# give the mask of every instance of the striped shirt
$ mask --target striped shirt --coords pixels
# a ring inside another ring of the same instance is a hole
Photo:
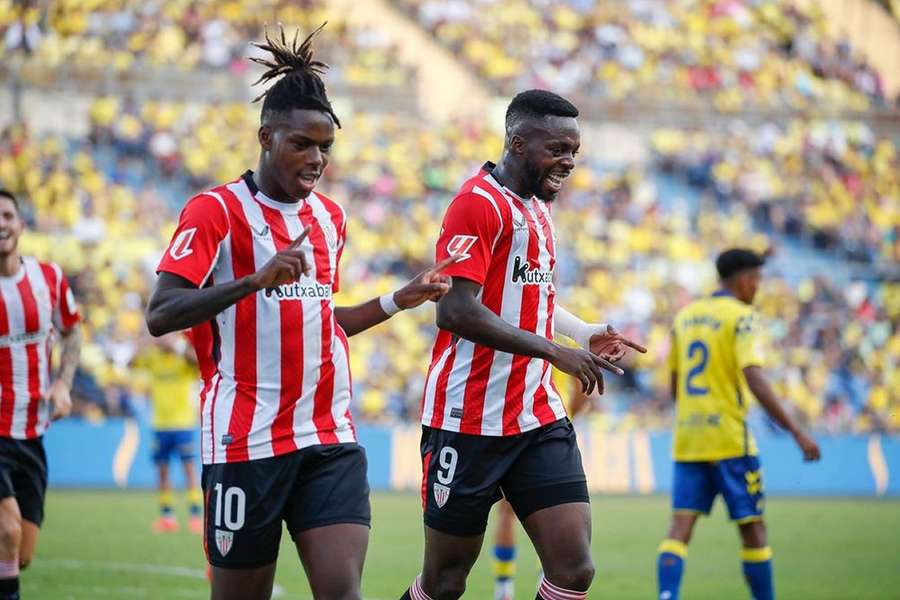
[[[350,415],[351,383],[346,336],[335,320],[332,295],[339,290],[338,267],[346,237],[346,216],[341,206],[316,192],[292,205],[270,199],[255,186],[250,171],[240,178],[192,198],[184,208],[171,243],[157,269],[183,277],[198,287],[226,283],[255,273],[311,224],[311,232],[301,247],[311,260],[311,272],[297,281],[279,286],[269,295],[261,291],[245,297],[216,316],[206,328],[195,328],[193,335],[201,369],[208,376],[201,400],[201,445],[204,464],[245,461],[280,455],[313,445],[349,442],[357,440]]]
[[[69,331],[79,320],[78,309],[68,283],[59,266],[52,263],[43,263],[31,257],[22,257],[20,270],[13,276],[0,278],[0,437],[19,439],[34,439],[40,437],[48,428],[51,406],[44,398],[50,384],[51,351],[55,333]]]
[[[549,205],[535,198],[522,199],[491,177],[492,163],[487,163],[480,172],[466,182],[448,207],[437,246],[437,261],[455,253],[463,258],[446,268],[444,274],[469,279],[483,286],[479,298],[484,306],[512,325],[548,339],[553,339],[555,236]],[[491,436],[513,435],[548,424],[565,416],[561,399],[551,380],[550,364],[545,360],[502,352],[458,337],[446,330],[440,330],[435,343],[424,394],[422,423],[430,427],[471,434]]]

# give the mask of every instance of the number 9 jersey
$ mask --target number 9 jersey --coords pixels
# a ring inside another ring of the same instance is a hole
[[[677,376],[676,399],[676,423],[674,428],[673,457],[675,461],[716,461],[741,456],[757,454],[756,444],[747,426],[746,417],[750,394],[742,370],[749,366],[763,366],[763,346],[758,317],[753,308],[726,292],[722,291],[696,301],[683,308],[675,317],[672,333],[672,348],[669,358],[669,370]]]

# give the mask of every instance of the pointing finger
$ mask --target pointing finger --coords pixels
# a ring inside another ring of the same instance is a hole
[[[451,254],[451,255],[439,262],[434,265],[434,266],[427,270],[427,273],[432,274],[437,274],[444,270],[447,267],[459,261],[461,255],[455,254]]]
[[[295,249],[299,247],[302,243],[308,236],[311,230],[311,225],[307,225],[300,234],[288,247],[288,249]]]
[[[619,340],[622,344],[626,345],[641,353],[647,353],[647,348],[636,342],[630,340],[620,335]]]
[[[620,368],[611,363],[603,358],[599,356],[592,354],[593,359],[596,364],[601,367],[618,375],[623,375],[624,371]]]

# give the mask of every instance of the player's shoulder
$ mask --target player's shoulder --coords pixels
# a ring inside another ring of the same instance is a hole
[[[346,212],[343,206],[339,202],[324,194],[317,191],[310,194],[310,200],[320,202],[322,206],[331,216],[333,221],[340,221],[336,224],[339,226],[346,223]]]
[[[31,265],[41,272],[43,276],[47,281],[55,284],[57,282],[64,276],[63,271],[58,263],[51,261],[44,261],[32,256],[23,256],[22,259],[26,265]]]
[[[510,220],[510,209],[501,192],[495,188],[485,176],[485,172],[482,171],[465,182],[451,201],[450,207],[455,211],[463,211],[474,216],[483,215],[490,217],[495,215],[502,225]]]

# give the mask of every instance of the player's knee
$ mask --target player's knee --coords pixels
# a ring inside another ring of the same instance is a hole
[[[767,532],[765,523],[761,520],[741,525],[741,535],[743,542],[746,547],[762,547],[767,545]]]
[[[549,582],[561,588],[579,591],[587,590],[590,586],[595,575],[595,567],[590,557],[586,557],[585,559],[556,568],[551,571],[549,569],[545,575]]]
[[[461,567],[452,567],[437,570],[429,577],[428,573],[423,574],[424,579],[423,586],[425,589],[434,600],[455,600],[461,597],[465,593],[468,570]]]
[[[22,534],[22,528],[19,520],[8,516],[0,519],[0,546],[5,550],[7,554],[18,550],[21,542]]]

